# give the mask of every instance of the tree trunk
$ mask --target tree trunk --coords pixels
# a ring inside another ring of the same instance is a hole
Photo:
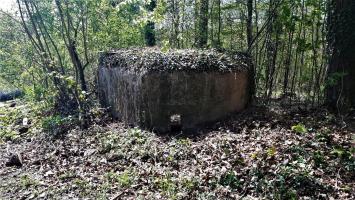
[[[198,10],[199,4],[199,0],[194,0],[194,45],[192,45],[198,47],[199,37],[199,8]]]
[[[200,3],[199,21],[198,34],[198,40],[197,47],[202,48],[207,47],[208,37],[208,14],[209,0],[201,0]]]
[[[329,62],[328,77],[327,83],[328,85],[326,92],[327,104],[332,108],[336,108],[341,111],[350,107],[355,108],[355,58],[354,54],[355,50],[355,1],[351,0],[332,0],[330,6],[330,14],[328,23],[329,27],[328,31],[329,31],[328,39],[330,58]]]
[[[75,42],[73,41],[71,41],[71,45],[70,43],[68,47],[67,46],[69,53],[70,57],[74,65],[79,77],[80,83],[80,87],[82,91],[87,91],[87,86],[85,77],[84,68],[79,57],[79,55],[77,51]]]
[[[172,44],[172,46],[176,48],[180,48],[180,44],[179,37],[180,29],[179,31],[180,20],[179,1],[174,0],[171,2],[172,10],[172,26],[173,30],[172,31],[172,35],[170,44]]]
[[[148,46],[154,46],[156,45],[155,30],[155,23],[151,21],[148,21],[144,28],[144,34],[147,47]],[[146,6],[148,11],[153,12],[156,7],[156,0],[151,0],[149,4]]]
[[[217,43],[218,47],[221,47],[222,46],[221,39],[222,22],[221,11],[221,0],[218,0],[218,30],[217,39]]]
[[[252,25],[253,9],[253,0],[248,0],[247,3],[248,14],[247,23],[247,38],[248,48],[248,52],[251,49],[253,36],[252,33]]]

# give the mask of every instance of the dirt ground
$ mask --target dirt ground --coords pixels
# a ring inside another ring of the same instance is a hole
[[[299,106],[291,106],[254,106],[241,113],[207,127],[192,135],[185,135],[180,133],[160,135],[127,126],[119,122],[111,122],[104,124],[92,124],[88,130],[82,131],[77,128],[59,136],[33,129],[10,140],[3,140],[0,146],[0,199],[355,199],[355,184],[354,129],[351,117],[341,118],[331,114],[325,109],[306,109]],[[20,155],[22,166],[6,166],[11,155]],[[2,118],[14,109],[2,104]]]

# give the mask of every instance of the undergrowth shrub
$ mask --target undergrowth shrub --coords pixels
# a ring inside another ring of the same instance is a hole
[[[232,188],[232,189],[236,189],[240,187],[241,186],[241,182],[240,181],[234,172],[235,171],[228,171],[228,172],[221,176],[219,183],[224,186],[228,186]]]
[[[37,104],[32,102],[28,102],[24,103],[21,99],[15,102],[14,106],[9,106],[9,104],[6,104],[0,107],[0,142],[11,141],[15,140],[20,137],[20,135],[33,133],[32,130],[38,129],[38,125],[42,118],[42,114],[45,107],[41,104]],[[21,131],[21,127],[26,129],[26,131]],[[22,123],[26,121],[27,125]]]
[[[63,134],[68,131],[71,127],[77,123],[76,119],[71,116],[67,116],[67,117],[59,115],[52,115],[54,116],[50,116],[43,118],[42,123],[42,127],[45,132],[53,134],[54,136],[58,136],[58,134]]]

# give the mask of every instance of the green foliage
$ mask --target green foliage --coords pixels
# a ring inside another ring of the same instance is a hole
[[[284,73],[285,68],[290,64],[289,80],[294,88],[288,85],[285,90],[292,89],[300,97],[312,97],[323,98],[325,84],[334,85],[345,74],[333,74],[325,81],[317,74],[324,74],[326,57],[325,52],[325,33],[324,28],[327,4],[325,0],[286,0],[281,2],[275,1],[255,1],[253,12],[253,35],[257,36],[257,31],[261,31],[255,41],[252,54],[256,62],[256,74],[258,94],[263,94],[265,90],[280,90],[285,76],[276,76],[272,84],[273,88],[267,88],[266,82],[274,76],[273,71]],[[97,65],[97,52],[136,46],[140,47],[145,46],[144,37],[144,27],[150,21],[156,23],[157,42],[163,52],[167,52],[171,48],[190,48],[196,45],[197,30],[196,19],[200,14],[198,9],[199,3],[194,1],[176,1],[157,0],[157,5],[154,11],[148,11],[146,6],[149,1],[132,0],[128,1],[104,0],[75,0],[65,4],[61,1],[63,11],[68,14],[75,25],[70,28],[78,28],[75,34],[68,34],[75,38],[76,46],[81,61],[85,68],[84,73],[90,83],[95,79],[93,75]],[[51,54],[45,60],[27,37],[17,16],[13,17],[0,13],[0,78],[9,85],[21,88],[25,91],[29,99],[40,100],[45,100],[54,107],[57,100],[66,93],[72,97],[63,102],[76,102],[83,99],[77,96],[81,93],[77,70],[73,65],[69,53],[66,49],[65,31],[58,12],[52,12],[56,5],[53,1],[29,1],[31,6],[36,5],[37,9],[33,9],[33,18],[38,26],[37,30],[46,29],[40,36],[46,51],[50,50]],[[242,1],[230,2],[220,1],[220,8],[217,0],[210,8],[209,13],[208,46],[232,50],[245,51],[247,47],[245,27],[246,6]],[[29,19],[24,21],[35,39],[34,28]],[[58,78],[61,86],[69,92],[61,92],[54,82],[53,77]],[[79,105],[73,112],[85,110],[85,106]],[[273,53],[277,54],[275,63],[269,61]],[[19,0],[25,12],[24,0]],[[266,28],[261,24],[269,24]],[[47,68],[43,63],[49,63]],[[254,21],[258,15],[258,22]],[[266,23],[269,19],[273,23]],[[82,103],[87,103],[85,98]]]
[[[232,188],[233,189],[237,189],[241,184],[237,176],[236,176],[234,171],[229,171],[227,172],[221,176],[219,183],[224,186],[228,186]]]
[[[10,129],[12,128],[1,128],[0,131],[0,145],[3,142],[7,141],[11,141],[16,140],[16,139],[20,137],[19,136],[18,132],[17,132],[13,130]]]
[[[166,40],[162,42],[162,49],[161,47],[162,52],[167,53],[169,50],[170,46],[169,41]]]
[[[316,151],[315,153],[314,151],[313,157],[314,163],[316,167],[326,167],[327,165],[324,154],[320,151]]]
[[[20,109],[16,108],[11,108],[4,106],[2,107],[0,107],[0,122],[1,126],[8,126],[14,123],[15,123],[15,121],[21,117],[22,117],[22,114]]]
[[[70,126],[75,125],[75,119],[71,116],[63,117],[65,116],[57,115],[51,115],[53,116],[49,116],[42,119],[42,127],[43,131],[54,135],[54,136],[58,136],[58,134],[61,134],[66,132]]]
[[[293,189],[288,187],[286,179],[288,178],[289,174],[289,172],[285,171],[282,172],[284,173],[279,174],[273,185],[274,187],[274,194],[275,199],[287,199],[294,200],[298,199],[297,196],[297,192]]]
[[[101,0],[99,1],[93,0],[88,3],[89,12],[89,16],[92,21],[92,25],[95,31],[89,33],[89,36],[92,37],[91,44],[93,49],[97,50],[102,51],[118,48],[134,46],[140,46],[144,45],[144,41],[141,29],[145,22],[141,20],[144,13],[141,2],[139,1],[125,1],[119,4],[115,7],[111,6],[108,0]]]
[[[131,185],[133,182],[132,173],[128,171],[124,171],[123,173],[118,176],[117,180],[119,184],[123,187],[127,187]]]
[[[319,142],[324,142],[328,144],[330,144],[332,140],[332,135],[330,133],[329,129],[326,129],[324,130],[319,133],[317,133],[316,138]]]
[[[105,178],[111,183],[117,183],[122,187],[128,187],[132,185],[134,181],[134,175],[130,170],[126,170],[121,173],[109,172],[105,174]]]
[[[169,174],[167,174],[160,178],[156,178],[154,181],[154,182],[158,187],[164,194],[169,196],[171,198],[175,199],[176,197],[176,193],[178,188],[176,184],[173,180],[171,175]]]
[[[274,146],[272,147],[267,149],[267,155],[270,157],[272,157],[276,155],[277,151],[275,147]]]
[[[307,131],[306,127],[302,124],[301,123],[296,125],[295,125],[291,127],[291,130],[297,133],[302,134],[306,133]]]
[[[309,194],[313,193],[315,189],[321,187],[318,183],[315,177],[310,173],[312,167],[308,165],[304,159],[299,159],[286,166],[282,166],[278,174],[278,177],[274,183],[271,184],[274,189],[274,197],[277,199],[298,199],[301,194],[299,193]]]
[[[182,138],[177,141],[179,145],[189,147],[191,144],[191,140],[188,138]]]
[[[338,158],[345,162],[355,162],[354,152],[354,148],[344,148],[340,146],[335,146],[331,152],[331,154],[332,154]],[[355,164],[355,163],[351,163],[354,164]]]
[[[30,44],[26,37],[23,33],[22,28],[20,23],[12,18],[0,12],[0,76],[0,80],[3,80],[7,86],[16,87],[25,87],[29,83],[33,82],[34,79],[38,77],[37,71],[31,70],[27,70],[32,66],[31,59],[35,58],[33,54],[33,49]]]
[[[59,179],[63,180],[67,180],[72,178],[76,178],[77,176],[77,174],[73,171],[68,171],[64,173],[59,176]]]
[[[111,0],[69,1],[66,5],[61,1],[57,1],[63,11],[65,20],[71,20],[74,25],[67,34],[61,20],[60,12],[53,12],[53,8],[58,8],[57,2],[51,1],[26,1],[20,0],[21,10],[25,16],[32,17],[22,22],[17,16],[12,17],[11,13],[5,14],[0,12],[0,80],[10,85],[21,88],[25,91],[28,100],[44,101],[57,111],[65,115],[81,112],[73,117],[83,118],[79,117],[87,108],[87,94],[83,95],[81,89],[82,80],[78,79],[79,69],[74,63],[67,48],[68,40],[74,40],[80,63],[85,67],[84,74],[93,74],[96,64],[96,52],[109,50],[115,48],[144,45],[142,30],[145,20],[148,16],[142,17],[145,15],[144,2],[140,1],[126,1],[114,5]],[[23,25],[27,28],[33,39],[29,39],[29,37],[23,29]],[[155,14],[156,18],[161,18],[162,6],[159,6],[160,11]],[[44,50],[38,50],[41,45],[45,46]],[[31,5],[29,11],[25,4]],[[39,38],[34,34],[39,31]],[[75,34],[70,31],[76,29]],[[93,77],[86,78],[92,81]],[[163,1],[158,5],[163,5]]]
[[[333,86],[337,85],[340,80],[345,76],[348,74],[344,72],[335,72],[333,73],[332,73],[328,75],[328,79],[326,81],[326,85],[329,86]]]
[[[29,128],[29,132],[25,134],[31,134],[31,130],[38,128],[38,125],[41,120],[41,113],[46,109],[44,104],[36,104],[30,103],[24,104],[20,101],[17,101],[17,105],[14,107],[9,107],[9,104],[5,104],[0,107],[0,143],[8,140],[12,141],[17,139],[20,137],[19,128],[22,127],[23,120],[26,118],[32,124]]]
[[[119,136],[118,136],[114,134],[111,134],[101,139],[101,149],[102,153],[110,152],[112,150],[118,146],[119,142]]]
[[[58,127],[64,123],[64,121],[63,117],[62,117],[58,115],[59,116],[51,116],[43,119],[42,123],[42,127],[45,131],[49,131],[53,130]]]
[[[91,192],[90,191],[92,188],[92,186],[90,182],[89,181],[82,178],[75,178],[73,181],[73,183],[78,190],[79,188],[79,196],[83,197],[87,195],[87,194]]]
[[[34,179],[27,175],[24,175],[20,177],[20,183],[21,187],[26,189],[27,188],[32,187],[30,186],[35,186],[39,184],[37,180]]]
[[[181,185],[184,190],[191,191],[195,189],[199,184],[198,180],[197,180],[192,177],[188,177],[190,178],[183,178],[181,181]]]
[[[142,130],[137,127],[133,127],[135,128],[129,130],[129,134],[133,137],[139,138],[137,139],[143,138],[143,134]]]

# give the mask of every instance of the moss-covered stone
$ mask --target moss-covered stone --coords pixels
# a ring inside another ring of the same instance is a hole
[[[101,58],[102,65],[109,68],[125,68],[126,70],[138,72],[155,71],[204,71],[202,72],[211,71],[227,72],[236,71],[247,71],[250,64],[250,58],[242,53],[233,53],[221,52],[215,49],[201,50],[194,49],[172,50],[163,53],[159,48],[133,48],[131,49],[122,49],[104,53]]]

